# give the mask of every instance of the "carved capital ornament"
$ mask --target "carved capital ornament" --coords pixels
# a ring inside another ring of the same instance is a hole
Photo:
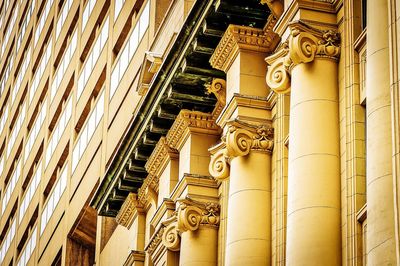
[[[168,249],[172,251],[178,251],[180,248],[180,237],[179,232],[177,228],[177,219],[176,212],[174,216],[173,216],[163,223],[165,227],[162,234],[162,244]]]
[[[180,232],[192,231],[196,231],[200,225],[217,226],[219,225],[220,219],[219,213],[220,209],[219,204],[214,202],[201,202],[193,200],[189,198],[179,199],[178,200],[179,205],[177,213],[177,227]]]
[[[290,34],[287,41],[280,46],[276,53],[266,58],[266,60],[269,65],[266,77],[266,82],[271,89],[277,93],[286,93],[290,91],[290,76],[293,68],[300,64],[305,64],[313,62],[317,58],[324,58],[337,61],[339,59],[340,51],[340,38],[338,33],[332,30],[323,31],[309,26],[303,22],[298,21],[289,25],[290,29]]]
[[[227,131],[222,143],[215,147],[210,149],[212,154],[209,166],[209,173],[215,178],[222,181],[228,178],[230,174],[230,163],[233,158],[248,155],[252,150],[255,151],[271,153],[273,149],[274,143],[273,139],[274,131],[271,125],[261,124],[263,125],[255,125],[246,123],[236,119],[227,123],[228,126]]]

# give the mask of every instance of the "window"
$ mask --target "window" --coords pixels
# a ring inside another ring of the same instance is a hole
[[[44,205],[42,214],[41,219],[40,234],[42,234],[56,207],[62,196],[67,184],[67,167],[64,167],[64,168],[61,173],[60,176],[47,200],[46,204]]]
[[[20,206],[19,213],[19,222],[20,224],[25,214],[34,195],[38,187],[41,180],[41,171],[42,165],[40,161],[35,168],[35,171],[33,172],[33,176],[24,196]]]
[[[73,0],[67,0],[63,2],[65,3],[64,4],[62,9],[57,23],[56,34],[56,39],[58,39],[60,33],[63,26],[68,15],[73,2]]]
[[[7,185],[3,198],[2,207],[2,211],[1,213],[3,214],[5,210],[8,205],[9,201],[17,183],[21,174],[21,160],[19,160],[14,169],[14,171],[11,176]]]
[[[0,118],[0,135],[2,134],[3,130],[5,127],[6,122],[8,118],[9,110],[8,112],[8,107],[6,104],[3,109],[3,112]]]
[[[35,5],[35,0],[32,0],[28,9],[25,15],[25,17],[21,25],[20,30],[17,41],[16,45],[17,53],[18,53],[23,38],[24,38],[27,26],[29,23],[33,13]]]
[[[21,253],[21,255],[18,261],[17,266],[23,266],[27,265],[28,262],[35,249],[37,240],[37,227],[35,226],[29,239],[26,244]]]
[[[81,158],[89,143],[96,129],[99,124],[104,112],[104,90],[102,90],[98,100],[89,117],[82,129],[78,138],[75,146],[73,150],[72,161],[72,173],[74,171]]]
[[[4,258],[7,253],[7,252],[10,247],[16,233],[16,219],[14,219],[4,239],[0,249],[0,263],[2,263]]]
[[[17,75],[14,88],[13,87],[12,92],[11,105],[12,105],[20,89],[23,79],[28,71],[27,70],[29,66],[31,57],[31,53],[30,50],[27,50],[24,56],[24,58],[21,66],[18,72],[18,75]]]
[[[366,28],[367,24],[367,0],[362,0],[361,13],[361,22],[362,30],[364,30]]]
[[[26,142],[25,149],[24,162],[26,161],[28,157],[31,152],[33,145],[35,142],[37,138],[39,132],[45,120],[46,114],[46,100],[44,99],[41,104],[40,110],[39,110],[35,121],[30,131]]]
[[[7,83],[8,79],[10,76],[11,71],[13,67],[14,59],[13,55],[11,55],[11,56],[7,62],[7,64],[1,81],[0,82],[0,96],[2,95],[5,90],[5,87]]]
[[[114,17],[114,21],[116,20],[125,2],[125,0],[115,0],[115,8]]]
[[[35,94],[37,90],[45,70],[50,60],[51,54],[52,44],[51,37],[50,40],[38,66],[30,88],[29,95],[29,104],[31,104],[33,97]]]
[[[58,89],[71,60],[75,52],[77,44],[77,31],[75,31],[72,37],[68,46],[65,50],[63,57],[61,60],[55,75],[53,81],[51,89],[51,101],[52,101],[57,92]]]
[[[12,12],[13,14],[9,24],[8,25],[6,32],[3,39],[3,43],[1,53],[3,56],[6,47],[8,43],[9,39],[10,36],[13,29],[15,25],[16,20],[18,11],[18,8],[16,7],[14,12]]]
[[[47,166],[60,139],[65,130],[68,123],[71,117],[72,109],[72,97],[69,97],[62,113],[57,123],[57,124],[53,130],[51,137],[49,138],[48,145],[46,151],[46,163],[45,165]]]
[[[35,47],[40,36],[49,13],[52,5],[53,4],[53,0],[47,0],[47,1],[44,8],[43,9],[41,16],[37,25],[35,35],[34,42]]]
[[[149,25],[150,7],[150,1],[148,1],[143,10],[137,22],[122,51],[121,50],[121,54],[116,62],[111,74],[110,99],[111,99],[115,92],[128,66],[136,51],[138,46],[144,35]]]
[[[86,85],[91,74],[104,47],[108,38],[109,19],[107,18],[97,39],[93,47],[88,56],[84,66],[79,77],[78,83],[77,94],[77,100],[79,100],[84,88]]]
[[[17,137],[22,127],[23,123],[25,119],[26,113],[26,106],[24,103],[19,107],[20,109],[20,111],[17,118],[10,135],[7,147],[7,158],[8,158],[10,154],[12,149],[15,144]]]
[[[82,32],[83,32],[85,28],[89,18],[91,14],[96,3],[96,0],[88,0],[85,8],[83,12],[82,19]]]

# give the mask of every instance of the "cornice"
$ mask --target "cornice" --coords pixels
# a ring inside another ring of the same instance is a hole
[[[142,211],[142,207],[137,199],[136,194],[131,193],[130,192],[128,196],[125,200],[121,208],[116,217],[116,219],[117,223],[129,229],[131,226],[134,220],[136,215],[135,215],[138,210]]]
[[[186,140],[189,133],[191,132],[204,133],[210,135],[220,135],[221,130],[213,118],[212,114],[205,113],[196,111],[181,110],[170,130],[168,132],[166,137],[166,141],[169,146],[175,149],[180,150],[181,147]]]
[[[210,200],[210,198],[215,198],[216,201],[218,201],[218,188],[219,186],[215,179],[211,176],[207,176],[197,175],[185,173],[176,186],[171,194],[171,199],[175,201],[180,198],[185,197],[183,196],[188,196],[194,199],[201,199]],[[199,191],[201,191],[204,193],[209,193],[208,195],[200,194],[199,195]],[[198,190],[199,187],[204,189]]]
[[[159,187],[159,179],[157,176],[149,174],[145,179],[142,185],[138,190],[137,196],[138,200],[143,207],[147,209],[149,204],[151,204],[151,202],[156,202],[157,200],[157,195]]]
[[[266,32],[262,29],[243,26],[233,25],[231,23],[228,27],[214,52],[210,59],[211,67],[227,72],[227,71],[240,50],[245,50],[264,53],[272,52],[279,40],[278,35],[271,31]]]
[[[164,198],[163,201],[157,209],[155,214],[153,216],[150,221],[150,225],[151,224],[156,228],[162,223],[162,219],[166,217],[166,215],[171,215],[171,213],[175,211],[176,204],[175,203],[175,202],[168,198]]]
[[[162,237],[164,233],[165,229],[165,227],[161,225],[153,235],[149,241],[148,245],[145,247],[145,251],[148,252],[151,257],[157,248],[162,242]]]
[[[244,108],[250,108],[253,110],[264,110],[265,112],[269,112],[272,108],[268,101],[267,97],[254,96],[235,93],[228,104],[225,107],[218,118],[217,117],[216,123],[222,128],[224,128],[227,122],[233,118],[234,116],[239,119],[245,121],[249,121],[256,123],[261,123],[265,122],[269,118],[267,113],[264,115],[265,119],[258,118],[249,116],[245,116],[237,109]]]
[[[133,265],[134,262],[144,262],[145,260],[145,253],[144,251],[132,250],[131,251],[123,265],[124,266],[129,266]]]
[[[292,21],[300,19],[309,23],[315,27],[321,28],[332,29],[336,29],[336,23],[332,23],[318,20],[312,20],[307,17],[311,14],[308,12],[302,12],[301,14],[297,14],[303,10],[308,11],[322,12],[329,14],[335,15],[337,11],[337,5],[334,4],[333,1],[304,0],[303,0],[294,0],[285,10],[281,17],[277,22],[274,30],[279,36],[283,37],[285,32],[289,26]]]
[[[161,137],[145,165],[145,168],[148,173],[155,176],[160,177],[161,174],[168,162],[172,159],[177,159],[179,156],[179,152],[175,149],[168,146],[167,142],[165,137]]]

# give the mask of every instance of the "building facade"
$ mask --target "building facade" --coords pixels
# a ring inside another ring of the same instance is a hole
[[[396,0],[104,0],[4,0],[0,4],[0,265],[258,265],[400,265],[400,113],[398,20],[400,3]]]

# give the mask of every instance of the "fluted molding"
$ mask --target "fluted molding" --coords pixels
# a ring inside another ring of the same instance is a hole
[[[265,31],[262,29],[230,24],[228,27],[214,52],[210,59],[211,66],[215,68],[226,72],[229,68],[234,59],[240,50],[246,50],[267,53],[272,51],[275,47],[279,40],[279,36],[272,31]]]
[[[301,21],[290,23],[290,34],[287,41],[283,43],[277,50],[276,53],[266,58],[266,61],[269,65],[266,76],[266,82],[271,89],[277,93],[286,93],[290,91],[290,75],[293,68],[300,64],[313,62],[315,58],[324,58],[338,61],[340,54],[340,38],[338,33],[332,30],[327,30],[325,31],[314,28]]]
[[[143,207],[138,200],[135,194],[131,193],[130,192],[127,198],[126,198],[119,211],[116,217],[116,221],[118,224],[123,226],[129,229],[133,222],[135,216],[135,212],[139,210],[142,210]]]
[[[188,231],[194,231],[198,229],[200,225],[214,226],[217,227],[220,221],[220,207],[218,203],[214,202],[202,202],[194,200],[190,198],[186,197],[186,198],[177,200],[178,204],[177,217],[177,224],[178,230],[182,233]]]

